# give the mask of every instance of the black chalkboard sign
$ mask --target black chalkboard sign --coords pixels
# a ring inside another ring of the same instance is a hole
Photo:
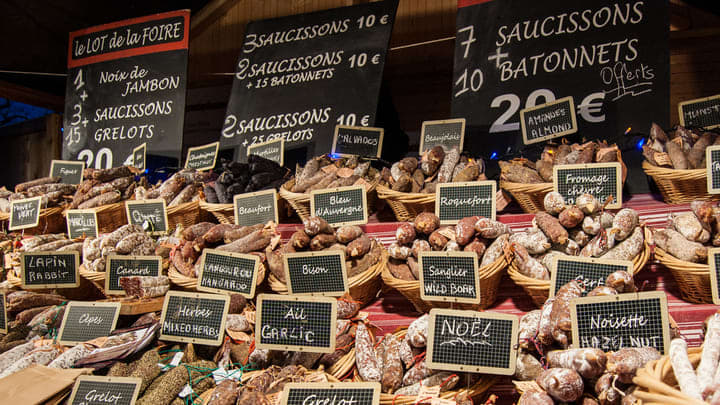
[[[42,197],[34,197],[32,198],[16,200],[10,202],[10,212],[8,229],[12,231],[35,227],[39,222],[41,207],[41,203]]]
[[[73,184],[80,184],[83,179],[83,171],[85,166],[85,162],[79,161],[74,161],[52,160],[51,164],[50,173],[50,177],[61,177],[60,183]]]
[[[460,219],[471,216],[483,216],[494,220],[496,216],[496,181],[477,181],[475,182],[469,182],[447,183],[438,184],[436,188],[435,209],[435,213],[440,219],[440,223],[444,225],[456,224]]]
[[[565,165],[557,165],[553,167],[553,175],[554,191],[558,192],[564,197],[566,204],[574,204],[576,198],[581,195],[587,193],[592,195],[601,202],[605,202],[608,197],[612,197],[612,202],[605,207],[613,209],[622,207],[622,170],[619,162],[606,163],[581,164]]]
[[[708,250],[708,262],[710,265],[710,281],[713,303],[716,305],[720,305],[720,283],[718,283],[719,278],[720,266],[720,248],[714,248]]]
[[[107,295],[127,295],[118,282],[122,276],[145,276],[156,277],[161,275],[162,263],[162,258],[159,256],[129,256],[112,254],[107,256],[106,267],[105,288],[104,293]]]
[[[594,258],[567,256],[563,256],[554,258],[552,263],[550,289],[549,295],[552,297],[562,286],[573,280],[577,281],[584,287],[583,296],[599,286],[605,285],[605,281],[609,275],[617,271],[625,271],[633,275],[633,263],[629,261],[615,260],[610,260],[599,258]]]
[[[126,201],[126,212],[129,223],[141,226],[148,232],[154,234],[161,234],[169,231],[169,225],[167,215],[166,202],[162,199],[154,199],[150,200],[132,200]]]
[[[311,404],[338,405],[379,405],[381,388],[380,383],[364,382],[311,383],[304,382],[302,383],[291,383],[285,384],[280,398],[280,405],[307,405]]]
[[[69,210],[65,212],[69,238],[73,239],[77,238],[92,237],[97,237],[98,233],[97,214],[95,210]]]
[[[168,291],[164,301],[161,318],[160,340],[165,340],[219,346],[222,342],[229,305],[229,295],[221,294],[189,293],[174,291]]]
[[[333,155],[344,156],[358,156],[373,159],[380,158],[381,155],[384,132],[384,128],[336,125],[333,140],[332,149],[331,151]]]
[[[58,334],[58,342],[64,345],[73,345],[91,340],[100,337],[108,336],[114,330],[120,313],[121,302],[92,302],[70,301],[64,313],[61,325]]]
[[[714,146],[710,146],[706,148],[706,167],[707,189],[710,194],[716,194],[720,193],[720,145],[716,145]]]
[[[247,26],[236,70],[221,137],[221,148],[237,148],[236,158],[245,159],[247,146],[281,138],[285,139],[286,152],[296,150],[307,158],[331,151],[333,129],[336,124],[365,126],[374,125],[378,98],[387,49],[395,17],[398,0],[386,0],[304,14],[250,22]]]
[[[714,95],[714,96],[686,101],[678,104],[679,118],[681,126],[694,127],[702,127],[706,129],[716,128],[720,126],[720,95]]]
[[[571,300],[572,340],[574,347],[587,347],[598,348],[604,351],[616,351],[625,347],[654,347],[662,354],[667,354],[670,341],[669,332],[667,298],[664,292],[658,291],[629,294],[623,294],[611,296],[584,297]]]
[[[420,268],[419,278],[420,282],[420,294],[422,299],[428,301],[443,301],[476,304],[480,303],[481,293],[479,286],[478,263],[477,253],[471,252],[435,252],[427,251],[420,253],[418,260]]]
[[[133,166],[142,171],[146,169],[147,144],[144,143],[133,149],[133,153],[132,158]]]
[[[333,226],[352,225],[366,224],[368,217],[366,190],[363,186],[349,186],[330,189],[315,190],[311,192],[310,201],[312,215],[321,217]]]
[[[73,288],[79,286],[78,272],[79,264],[79,253],[75,251],[69,252],[30,252],[21,254],[21,277],[23,289],[62,288]]]
[[[69,38],[62,157],[66,160],[84,160],[87,167],[107,168],[134,163],[134,148],[146,142],[149,154],[180,160],[181,156],[187,77],[190,10],[181,10],[120,21],[71,32]]]
[[[459,119],[453,119],[433,121],[424,121],[422,125],[420,143],[420,154],[432,148],[437,145],[443,146],[446,151],[454,148],[461,152],[463,151],[466,121],[463,117]]]
[[[253,154],[275,162],[282,166],[284,165],[284,145],[285,141],[283,137],[278,139],[257,143],[247,147],[247,156]]]
[[[303,294],[333,296],[343,296],[348,290],[347,272],[344,251],[323,251],[288,253],[282,255],[287,285],[290,294],[302,295]]]
[[[445,370],[503,375],[512,375],[515,370],[517,350],[513,348],[517,341],[518,327],[518,319],[516,315],[486,312],[447,310],[434,308],[430,312],[427,349],[427,366],[434,370]]]
[[[201,146],[188,148],[185,166],[187,168],[198,170],[209,170],[215,168],[216,160],[219,148],[219,142],[215,142],[210,144]]]
[[[649,128],[654,121],[662,127],[669,126],[670,106],[667,102],[670,96],[669,31],[668,1],[650,2],[617,0],[555,1],[516,0],[512,1],[459,0],[456,18],[456,33],[451,98],[451,116],[467,118],[466,150],[474,156],[490,157],[492,153],[504,154],[510,148],[511,154],[519,155],[524,148],[519,111],[569,96],[575,100],[579,135],[588,139],[606,139],[624,134],[629,127],[635,131]]]
[[[240,225],[249,226],[259,224],[264,224],[271,221],[277,224],[279,220],[277,203],[278,199],[276,189],[261,191],[235,195],[233,198],[235,217],[235,224]]]
[[[250,299],[254,297],[260,263],[259,257],[255,255],[225,252],[213,249],[204,249],[200,259],[200,270],[197,285],[197,290],[220,293],[238,293]]]
[[[577,123],[574,102],[572,97],[566,97],[561,99],[533,107],[520,110],[520,116],[521,128],[524,144],[530,144],[535,143],[570,134],[577,132]]]
[[[260,294],[257,301],[255,343],[257,348],[320,353],[332,353],[335,349],[337,299],[330,297],[320,297],[287,295],[276,295]]]
[[[5,293],[0,293],[0,333],[7,333],[8,331],[7,320],[6,297]]]
[[[134,405],[139,393],[142,382],[141,378],[133,377],[113,377],[84,375],[77,378],[73,387],[72,392],[68,401],[68,405],[106,405],[111,403],[113,405]]]

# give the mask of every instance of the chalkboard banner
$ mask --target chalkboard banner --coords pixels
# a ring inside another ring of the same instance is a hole
[[[633,263],[628,261],[568,256],[561,256],[553,259],[552,263],[550,289],[549,296],[552,297],[564,285],[573,280],[577,281],[585,288],[583,296],[599,286],[605,285],[605,281],[609,275],[617,271],[625,271],[633,275]]]
[[[436,370],[441,370],[482,373],[500,375],[512,375],[515,370],[517,349],[513,348],[517,341],[518,331],[518,319],[516,315],[486,312],[450,310],[434,308],[430,312],[427,348],[427,367]]]
[[[147,143],[144,143],[133,149],[133,155],[132,153],[133,162],[133,166],[143,172],[146,168]]]
[[[247,147],[247,156],[253,154],[275,162],[282,166],[284,165],[284,148],[285,143],[284,138],[279,138],[277,139],[260,143],[256,143]]]
[[[240,294],[249,299],[254,298],[260,261],[258,256],[254,255],[225,252],[213,249],[204,249],[200,259],[200,270],[197,285],[198,290],[203,291],[221,293],[235,293]]]
[[[384,133],[384,128],[350,126],[336,125],[333,139],[332,154],[340,156],[357,156],[372,159],[377,159],[381,156]]]
[[[245,30],[245,36],[236,66],[232,89],[221,134],[221,149],[236,148],[236,159],[246,159],[248,146],[281,138],[285,140],[285,155],[302,160],[331,151],[333,130],[336,124],[347,125],[371,126],[375,124],[377,104],[387,50],[399,0],[385,0],[303,14],[249,22]]]
[[[6,293],[0,293],[0,333],[8,333],[8,326],[7,324],[8,322],[6,304]]]
[[[311,192],[310,202],[312,215],[321,217],[327,221],[331,226],[354,225],[366,224],[368,219],[367,200],[365,187],[361,186],[340,187],[340,188],[316,190]]]
[[[419,276],[421,289],[420,294],[422,299],[428,301],[438,301],[479,304],[481,299],[481,294],[479,286],[478,263],[477,253],[471,252],[436,252],[426,251],[419,254],[418,261],[421,270]]]
[[[443,225],[457,224],[460,219],[471,216],[483,216],[494,220],[496,217],[496,181],[478,181],[476,182],[442,183],[437,185],[436,189],[435,208],[435,213],[440,219],[440,223]]]
[[[323,405],[379,405],[381,387],[379,382],[338,382],[336,383],[291,383],[285,384],[280,398],[280,405],[308,405],[312,404]]]
[[[201,171],[204,170],[214,169],[219,148],[219,142],[215,142],[210,144],[201,146],[188,148],[185,166],[185,168],[193,169]]]
[[[720,127],[720,95],[714,95],[714,96],[686,101],[679,103],[678,107],[680,124],[687,127],[701,127],[706,129],[710,129]]]
[[[129,223],[141,226],[148,232],[152,234],[161,234],[169,232],[169,225],[167,215],[166,202],[162,199],[154,199],[150,200],[132,200],[126,201],[126,212]]]
[[[267,223],[271,221],[277,224],[279,222],[277,202],[278,200],[276,189],[261,191],[235,195],[233,199],[235,216],[235,224],[240,225],[248,226]]]
[[[337,298],[288,295],[276,295],[260,294],[257,300],[256,323],[255,343],[257,348],[264,349],[320,353],[332,353],[335,349]]]
[[[95,210],[69,210],[65,212],[68,231],[68,235],[71,239],[88,237],[92,237],[94,238],[98,236],[97,214]]]
[[[16,200],[10,202],[10,212],[8,229],[11,231],[32,228],[38,225],[40,214],[42,197],[34,197],[32,198]]]
[[[121,302],[92,302],[70,301],[67,305],[58,334],[58,343],[70,346],[81,343],[100,337],[108,336],[115,328],[120,312],[121,306]]]
[[[173,291],[168,291],[162,308],[160,338],[162,340],[219,346],[222,342],[229,305],[230,295],[218,294],[192,293]]]
[[[64,288],[74,288],[79,286],[78,270],[79,266],[79,252],[73,251],[71,252],[30,252],[21,254],[21,277],[23,289]]]
[[[83,178],[83,171],[86,163],[82,161],[74,161],[52,160],[51,164],[50,173],[50,177],[61,177],[60,183],[70,184],[74,184],[76,185],[81,183]]]
[[[667,354],[670,341],[669,332],[667,298],[664,292],[658,291],[629,294],[623,294],[611,296],[584,297],[571,300],[572,339],[573,347],[580,348],[587,347],[598,348],[604,351],[616,351],[625,347],[653,347],[663,354]]]
[[[706,148],[706,167],[707,189],[710,194],[720,194],[720,145],[716,145],[714,146],[710,146]]]
[[[125,20],[88,28],[70,33],[68,47],[68,69],[66,82],[62,158],[66,160],[84,160],[87,167],[109,168],[131,163],[143,169],[148,166],[144,158],[141,167],[135,157],[135,148],[145,143],[149,154],[181,161],[187,78],[190,10],[180,10]]]
[[[453,119],[433,121],[424,121],[422,125],[420,143],[420,154],[438,145],[443,146],[446,151],[455,148],[462,153],[463,150],[466,121],[464,117],[457,119]]]
[[[105,289],[104,293],[107,295],[127,295],[119,283],[120,277],[127,276],[144,276],[155,277],[161,275],[162,263],[162,258],[159,256],[131,256],[110,254],[112,255],[107,256],[106,268]]]
[[[612,202],[605,207],[611,209],[622,208],[622,170],[619,161],[610,163],[603,163],[560,165],[553,166],[553,179],[554,191],[558,192],[564,197],[566,204],[574,204],[576,198],[585,193],[592,194],[598,201],[605,202],[608,197],[612,197]]]
[[[720,278],[720,248],[714,248],[708,250],[708,262],[710,265],[710,281],[712,296],[713,303],[716,305],[720,305],[720,283],[717,282]]]
[[[572,97],[567,97],[533,107],[520,110],[520,119],[524,145],[530,144],[544,141],[577,132],[577,119],[576,119],[574,102]]]
[[[106,405],[110,403],[113,405],[134,405],[139,393],[142,382],[141,378],[133,377],[115,377],[83,375],[77,378],[73,387],[68,404],[69,405]]]
[[[283,262],[289,293],[299,295],[303,294],[333,296],[343,296],[348,290],[348,286],[345,256],[344,251],[319,251],[315,252],[308,252],[286,253],[282,255]]]

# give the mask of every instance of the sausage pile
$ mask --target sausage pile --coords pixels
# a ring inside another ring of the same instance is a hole
[[[309,193],[310,191],[329,188],[333,188],[356,185],[363,185],[368,189],[370,181],[372,182],[379,176],[379,172],[374,168],[370,166],[370,162],[354,157],[335,159],[331,158],[327,155],[312,158],[304,167],[296,167],[295,184],[291,187],[290,191],[296,193]]]
[[[176,206],[181,204],[199,199],[199,191],[203,181],[210,177],[209,173],[196,171],[192,169],[184,169],[175,173],[163,182],[149,189],[143,186],[137,187],[134,192],[136,200],[157,199],[163,199],[168,207]]]
[[[712,404],[720,403],[720,313],[715,313],[706,320],[706,329],[701,357],[696,369],[690,362],[687,351],[687,343],[681,338],[673,339],[670,346],[670,360],[675,378],[681,392],[693,398],[706,401]]]
[[[667,133],[659,126],[653,122],[650,130],[649,141],[643,145],[643,154],[647,161],[655,166],[684,170],[689,169],[705,169],[706,154],[705,149],[709,146],[720,144],[720,137],[710,131],[702,133],[679,126],[674,131]]]
[[[105,272],[106,266],[108,256],[113,254],[124,255],[153,255],[156,249],[156,243],[139,225],[127,224],[106,235],[95,238],[89,237],[84,239],[82,253],[82,259],[83,265],[88,271],[97,272]]]
[[[10,212],[10,201],[18,200],[35,197],[41,197],[41,207],[45,208],[64,205],[71,195],[75,193],[77,186],[69,184],[60,183],[60,177],[45,177],[22,183],[15,186],[14,194],[3,187],[0,191],[0,212]]]
[[[655,230],[653,236],[656,246],[680,260],[697,263],[707,263],[708,255],[708,247],[715,247],[720,246],[720,208],[710,201],[693,201],[690,206],[691,212],[673,214],[670,219],[670,223],[667,228]]]
[[[206,202],[211,203],[221,203],[226,204],[233,203],[233,195],[278,188],[288,180],[290,173],[288,169],[282,167],[275,162],[256,155],[249,155],[247,163],[225,161],[221,162],[222,171],[216,180],[206,182],[203,188]]]
[[[84,170],[83,182],[77,188],[69,207],[73,209],[88,209],[123,201],[131,198],[137,185],[135,181],[135,176],[128,165],[109,169],[94,169],[88,168]]]

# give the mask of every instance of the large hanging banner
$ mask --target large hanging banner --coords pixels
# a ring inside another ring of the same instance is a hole
[[[514,153],[523,147],[519,111],[566,97],[572,96],[577,117],[577,140],[603,138],[610,140],[629,131],[648,131],[652,121],[667,127],[669,118],[669,19],[667,1],[619,0],[547,0],[459,0],[457,13],[452,102],[452,116],[467,119],[466,149],[486,157],[495,151],[503,155],[509,146]],[[548,133],[560,132],[552,125],[562,125],[552,113],[533,117],[533,125]]]
[[[146,142],[148,155],[180,159],[184,123],[190,10],[181,10],[110,23],[70,33],[62,155],[65,160],[83,160],[88,168],[106,168],[132,163],[133,149]]]

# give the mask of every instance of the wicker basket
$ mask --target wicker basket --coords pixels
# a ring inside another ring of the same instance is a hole
[[[529,277],[520,273],[513,260],[508,267],[508,274],[513,281],[524,289],[538,307],[542,307],[549,296],[550,280],[541,280]],[[650,247],[648,243],[649,236],[649,230],[646,229],[644,247],[641,253],[633,259],[633,274],[636,274],[643,269],[650,257]]]
[[[298,193],[290,191],[295,184],[295,179],[294,177],[280,187],[279,192],[280,197],[289,203],[292,208],[300,218],[303,221],[311,216],[310,207],[310,193]],[[368,212],[372,212],[377,197],[376,188],[378,184],[380,175],[376,179],[369,183],[369,187],[366,188]]]
[[[403,222],[412,221],[419,214],[423,212],[434,212],[435,208],[435,194],[419,193],[405,193],[392,190],[385,186],[377,185],[377,194],[378,198],[386,201],[393,211],[397,220]]]
[[[678,259],[661,249],[655,246],[654,254],[656,259],[670,270],[678,285],[683,299],[689,302],[700,304],[712,303],[712,296],[710,282],[710,268],[708,264],[687,262]]]
[[[646,174],[653,178],[659,189],[664,201],[669,204],[678,204],[687,203],[696,200],[701,200],[720,201],[720,194],[709,194],[707,190],[707,173],[705,169],[682,170],[659,167],[653,165],[646,161],[643,161],[642,166]]]
[[[200,215],[200,206],[199,201],[192,201],[184,203],[175,206],[167,207],[168,230],[172,232],[178,225],[182,225],[183,228],[186,228],[197,223]]]
[[[221,224],[234,224],[234,205],[230,204],[208,203],[204,201],[200,201],[199,205],[200,209],[208,212],[214,216]]]
[[[173,264],[169,264],[168,271],[168,277],[171,283],[172,284],[185,290],[192,291],[197,291],[197,286],[198,278],[194,277],[189,277],[179,272]],[[266,273],[266,266],[263,264],[261,264],[258,270],[257,281],[256,285],[260,285],[264,281]]]
[[[92,209],[96,212],[97,217],[98,233],[109,233],[122,226],[127,224],[127,218],[126,216],[125,201],[115,203],[101,206]]]
[[[105,288],[106,272],[101,272],[91,271],[86,268],[82,263],[78,269],[80,276],[91,282],[98,288],[103,292]]]
[[[500,181],[500,188],[509,192],[525,212],[532,213],[540,211],[544,211],[544,199],[545,195],[553,190],[553,183],[535,183],[529,184]]]
[[[479,305],[475,304],[452,304],[453,308],[458,309],[482,309],[487,308],[495,302],[497,294],[498,287],[503,274],[502,270],[506,268],[510,259],[504,255],[494,262],[487,266],[478,269],[479,275],[479,290],[481,293],[481,301]],[[418,312],[424,313],[433,308],[446,308],[451,306],[451,302],[429,302],[422,299],[420,293],[420,282],[417,280],[410,281],[397,279],[392,275],[387,264],[383,267],[382,278],[386,285],[398,291],[410,301]]]
[[[707,403],[682,393],[677,387],[678,385],[674,375],[669,356],[665,355],[659,359],[650,362],[643,368],[639,369],[632,382],[639,387],[634,391],[634,395],[640,400],[642,405],[658,405],[662,404],[681,405],[706,405]],[[691,363],[695,368],[700,361],[702,348],[688,348],[688,355]]]
[[[63,207],[51,207],[49,208],[41,209],[39,216],[39,221],[37,226],[16,231],[28,235],[52,233],[63,233],[67,231]],[[0,213],[0,222],[4,223],[4,228],[8,229],[10,213]]]

